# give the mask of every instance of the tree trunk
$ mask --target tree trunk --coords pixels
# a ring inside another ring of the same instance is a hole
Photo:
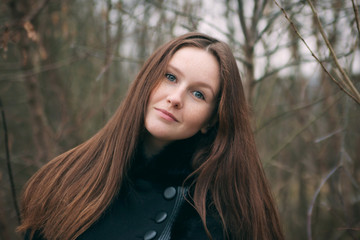
[[[18,44],[18,48],[21,55],[21,69],[24,73],[24,85],[27,96],[29,111],[29,120],[31,123],[33,139],[33,143],[36,150],[35,164],[39,166],[41,165],[52,156],[54,144],[53,137],[53,132],[49,126],[45,110],[43,98],[42,94],[40,90],[40,85],[38,77],[40,75],[33,73],[34,69],[39,70],[41,66],[40,59],[42,58],[46,58],[46,54],[40,44],[39,37],[30,21],[24,21],[32,11],[31,7],[37,4],[26,1],[11,1],[9,4],[12,14],[13,21],[22,28],[21,30],[21,38]]]

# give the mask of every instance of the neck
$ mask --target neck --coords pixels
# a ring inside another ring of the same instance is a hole
[[[150,157],[155,155],[160,152],[163,148],[171,142],[172,141],[160,140],[154,137],[149,133],[147,133],[144,140],[144,152],[145,156],[149,158]]]

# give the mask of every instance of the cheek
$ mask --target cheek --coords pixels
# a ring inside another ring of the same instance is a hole
[[[216,108],[215,103],[212,103],[214,104],[210,104],[212,105],[205,110],[203,114],[204,114],[203,117],[204,115],[203,119],[202,124],[203,122],[202,126],[205,126],[210,124],[211,126],[213,123],[215,122],[213,122],[216,117],[217,113],[214,111],[217,111],[217,106]]]
[[[157,96],[157,91],[155,90],[153,90],[150,95],[149,98],[148,102],[147,106],[148,104],[147,108],[149,108],[156,102],[158,97]]]
[[[189,119],[191,119],[192,124],[194,127],[198,127],[200,128],[206,126],[209,122],[212,115],[213,109],[214,108],[208,109],[210,108],[207,108],[203,109],[195,109],[189,113]]]
[[[149,104],[153,103],[161,99],[166,91],[165,92],[163,84],[160,84],[152,90],[149,97]]]

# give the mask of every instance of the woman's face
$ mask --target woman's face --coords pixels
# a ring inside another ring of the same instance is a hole
[[[145,117],[145,126],[149,133],[151,140],[164,145],[175,140],[185,139],[191,137],[201,130],[204,134],[211,123],[211,118],[215,107],[220,85],[219,74],[219,66],[216,58],[205,50],[193,47],[185,47],[178,50],[171,59],[167,67],[165,77],[164,75],[159,84],[151,93]]]

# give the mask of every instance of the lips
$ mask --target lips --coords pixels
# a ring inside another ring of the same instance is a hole
[[[158,111],[166,118],[166,119],[176,121],[174,122],[179,122],[174,115],[167,111],[163,109],[157,108],[154,109]]]

